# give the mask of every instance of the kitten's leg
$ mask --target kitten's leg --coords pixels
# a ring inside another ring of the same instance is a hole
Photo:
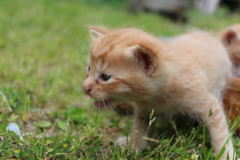
[[[133,150],[143,149],[147,147],[147,141],[142,138],[147,135],[148,125],[148,119],[149,115],[145,115],[145,112],[138,109],[135,109],[134,115],[134,119],[132,127],[131,135],[129,138],[125,137],[122,137],[118,138],[115,144],[116,145],[120,146],[124,146],[127,142],[129,142],[133,145],[131,146]]]
[[[219,154],[222,148],[226,142],[229,137],[230,137],[228,144],[226,144],[226,149],[220,160],[226,160],[227,156],[228,153],[231,160],[233,159],[233,151],[234,153],[232,142],[229,131],[227,122],[225,114],[223,109],[221,106],[221,102],[218,101],[216,97],[211,96],[211,99],[207,100],[206,103],[206,107],[202,110],[204,110],[201,114],[203,118],[206,122],[207,127],[211,137],[211,142],[213,147],[214,145],[214,154],[217,155]]]
[[[147,133],[149,121],[149,114],[147,114],[143,111],[138,109],[135,109],[134,118],[132,129],[132,134],[131,132],[132,140],[132,147],[134,150],[141,149],[145,149],[147,146],[147,141],[142,138],[145,136],[147,136]]]

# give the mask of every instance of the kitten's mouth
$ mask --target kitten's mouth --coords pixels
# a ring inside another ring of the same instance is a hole
[[[94,104],[96,107],[101,109],[105,108],[113,103],[114,100],[112,99],[108,99],[100,101],[95,101]]]

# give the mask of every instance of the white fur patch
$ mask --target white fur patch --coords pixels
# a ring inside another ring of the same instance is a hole
[[[124,147],[128,141],[128,139],[125,135],[124,137],[119,137],[114,144],[116,146]]]

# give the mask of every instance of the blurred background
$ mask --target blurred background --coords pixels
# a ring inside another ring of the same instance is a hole
[[[131,13],[136,13],[140,10],[142,10],[148,12],[155,12],[169,18],[174,21],[181,22],[187,22],[188,19],[186,15],[185,15],[187,10],[190,9],[195,8],[200,12],[207,14],[212,14],[220,7],[225,7],[225,9],[227,9],[229,13],[233,13],[238,12],[240,11],[240,2],[237,0],[207,0],[193,0],[195,1],[187,0],[129,0],[128,2],[129,8],[128,6],[128,11]]]

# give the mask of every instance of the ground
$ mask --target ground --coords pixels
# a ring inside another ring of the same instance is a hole
[[[168,128],[160,127],[159,134],[153,136],[151,145],[143,152],[133,153],[128,147],[123,150],[113,145],[114,141],[118,136],[127,134],[130,129],[132,117],[114,112],[113,108],[103,111],[96,109],[93,105],[93,100],[84,94],[81,87],[83,81],[90,37],[86,25],[93,25],[104,26],[112,29],[124,27],[135,27],[146,31],[159,37],[175,36],[196,28],[202,29],[216,34],[220,30],[228,26],[239,22],[240,15],[227,15],[226,9],[220,8],[215,15],[204,15],[194,10],[187,12],[189,20],[187,24],[177,24],[154,13],[140,13],[136,15],[129,15],[126,11],[126,1],[113,1],[101,0],[97,1],[77,0],[20,0],[16,1],[0,0],[0,143],[0,158],[35,159],[150,159],[212,159],[212,152],[205,126],[192,124],[187,119],[176,126],[174,122],[170,121]],[[20,140],[18,136],[12,132],[6,132],[6,126],[12,122],[18,123],[24,139]],[[234,137],[235,146],[240,154],[240,138]]]

